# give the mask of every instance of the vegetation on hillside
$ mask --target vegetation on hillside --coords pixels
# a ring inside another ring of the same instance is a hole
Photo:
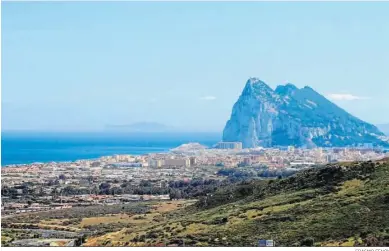
[[[208,246],[258,246],[258,239],[273,239],[277,246],[389,246],[389,172],[389,164],[387,160],[378,162],[351,163],[325,166],[320,168],[305,170],[289,178],[266,181],[262,180],[245,182],[233,186],[220,188],[215,192],[202,197],[195,205],[166,214],[161,222],[148,224],[139,229],[124,229],[112,235],[99,237],[93,240],[95,245],[110,245],[151,246],[165,245]]]
[[[389,159],[375,162],[342,163],[304,170],[290,177],[267,180],[246,180],[222,185],[197,181],[186,183],[179,182],[169,185],[177,191],[192,191],[186,195],[195,194],[197,201],[176,200],[168,202],[141,202],[123,206],[104,206],[93,208],[82,208],[57,211],[49,215],[48,212],[2,220],[2,227],[16,227],[9,225],[11,220],[14,224],[35,224],[41,228],[81,232],[87,235],[83,246],[239,246],[258,246],[259,239],[271,239],[275,241],[276,246],[389,246],[389,181]],[[2,236],[2,241],[6,242],[15,236],[7,229],[7,234]]]

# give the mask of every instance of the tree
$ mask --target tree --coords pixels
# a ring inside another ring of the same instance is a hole
[[[100,190],[106,190],[110,188],[112,186],[108,183],[104,182],[105,183],[101,183],[99,187]]]
[[[89,183],[93,183],[93,176],[90,175],[86,178]]]
[[[310,237],[309,238],[305,238],[305,239],[301,241],[301,246],[314,246],[314,239]]]

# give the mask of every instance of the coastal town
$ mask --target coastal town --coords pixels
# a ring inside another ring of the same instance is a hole
[[[15,214],[53,210],[94,205],[114,205],[130,203],[134,201],[163,200],[179,199],[185,197],[180,190],[174,190],[177,186],[175,182],[189,183],[193,181],[208,180],[219,182],[231,177],[231,173],[243,173],[247,177],[264,179],[288,176],[304,168],[319,166],[329,163],[378,160],[389,156],[386,150],[367,145],[351,148],[316,148],[310,149],[296,148],[292,146],[277,148],[256,148],[242,149],[242,144],[238,142],[220,142],[212,148],[208,148],[197,143],[184,144],[167,152],[141,155],[121,155],[105,156],[95,159],[66,162],[35,163],[29,164],[4,166],[1,171],[2,197],[2,216],[11,216]]]

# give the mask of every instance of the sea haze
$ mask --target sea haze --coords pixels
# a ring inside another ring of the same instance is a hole
[[[92,132],[83,133],[79,132],[44,133],[36,132],[2,132],[1,149],[1,166],[16,164],[26,164],[35,162],[68,161],[72,161],[80,159],[91,159],[109,155],[120,154],[127,154],[138,155],[156,152],[165,152],[184,143],[193,142],[197,142],[207,146],[211,146],[221,140],[221,133],[202,133],[198,132],[194,133],[112,133],[106,132],[102,133]]]

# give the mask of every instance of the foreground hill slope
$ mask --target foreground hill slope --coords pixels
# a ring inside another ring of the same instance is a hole
[[[278,246],[389,246],[389,160],[377,161],[379,162],[348,163],[329,165],[320,168],[305,170],[289,178],[266,181],[252,181],[233,186],[220,188],[214,193],[202,198],[194,205],[164,214],[156,221],[147,222],[140,228],[125,228],[120,231],[98,237],[90,238],[85,245],[128,246],[184,245],[189,246],[257,246],[258,239],[273,239]]]
[[[376,127],[355,117],[336,105],[308,86],[300,89],[292,84],[280,85],[274,90],[262,81],[256,78],[249,78],[238,100],[233,107],[231,116],[226,125],[223,132],[223,141],[238,141],[243,143],[243,147],[247,148],[261,146],[267,147],[281,145],[312,146],[323,146],[327,147],[340,146],[346,146],[363,143],[373,143],[377,145],[387,146],[388,142],[383,133]]]

